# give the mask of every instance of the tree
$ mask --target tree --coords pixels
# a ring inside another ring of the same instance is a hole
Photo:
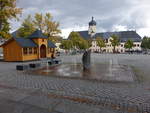
[[[116,51],[116,45],[117,47],[120,43],[119,38],[117,35],[112,35],[111,37],[112,39],[110,41],[113,47],[113,53],[117,52]]]
[[[125,48],[131,50],[134,45],[132,40],[127,40],[127,42],[125,44]]]
[[[53,21],[52,16],[50,13],[46,13],[45,17],[44,18],[44,23],[45,27],[44,25],[45,29],[45,34],[49,37],[53,37],[62,32],[61,31],[59,28],[59,22]]]
[[[62,40],[62,37],[58,36],[52,36],[48,38],[50,39],[49,40],[53,42],[54,43],[58,43],[62,42],[63,38]]]
[[[82,38],[80,38],[79,41],[79,45],[78,46],[80,50],[85,50],[89,48],[88,42]]]
[[[89,39],[87,40],[88,46],[89,47],[93,46],[92,45],[92,39]]]
[[[106,47],[105,42],[101,37],[97,37],[96,40],[97,44],[100,48],[101,51],[101,48]]]
[[[70,40],[63,40],[60,46],[62,49],[68,50],[72,49],[73,45],[72,41]]]
[[[76,49],[77,49],[81,48],[79,47],[81,43],[81,37],[79,33],[75,32],[71,32],[69,36],[69,38],[72,42],[73,43],[73,47]]]
[[[41,15],[40,13],[36,13],[34,17],[34,18],[33,22],[36,28],[42,31],[44,31],[44,18],[41,12]]]
[[[23,29],[22,32],[20,33],[26,34],[30,33],[34,30],[32,29],[38,29],[42,31],[50,40],[57,40],[54,38],[58,37],[57,35],[62,32],[61,31],[59,28],[59,23],[55,21],[52,20],[52,17],[50,13],[46,13],[45,15],[37,13],[36,13],[34,17],[33,16],[33,20],[30,15],[26,18],[22,24]],[[28,28],[28,27],[31,29],[27,29],[25,28]],[[27,30],[23,30],[25,29],[26,29]],[[26,33],[23,33],[24,32]]]
[[[1,36],[5,38],[9,38],[7,37],[9,34],[10,27],[9,20],[13,18],[18,19],[17,17],[19,13],[20,14],[22,11],[22,9],[21,8],[17,8],[16,5],[16,0],[0,0],[0,36]]]
[[[29,16],[25,19],[24,20],[21,26],[18,31],[18,36],[22,37],[26,37],[32,34],[35,30],[36,29],[33,22],[31,15],[27,15]]]
[[[149,49],[150,49],[150,38],[145,36],[142,41],[141,46],[142,48],[146,50]]]

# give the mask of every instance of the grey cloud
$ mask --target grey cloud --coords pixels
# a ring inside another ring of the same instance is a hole
[[[54,19],[60,22],[61,28],[68,28],[73,27],[76,25],[83,26],[87,26],[88,22],[91,20],[91,16],[94,16],[98,24],[97,27],[100,28],[107,30],[113,30],[113,26],[120,24],[119,25],[127,26],[127,28],[139,28],[144,27],[146,23],[145,23],[143,18],[140,18],[145,16],[145,11],[140,9],[136,8],[139,7],[141,3],[140,0],[91,0],[18,0],[17,5],[20,7],[24,8],[24,15],[30,14],[34,14],[35,12],[39,12],[54,11],[53,16],[54,14]],[[147,5],[149,2],[148,0],[144,0]],[[144,4],[142,1],[142,7],[140,8],[144,8]]]

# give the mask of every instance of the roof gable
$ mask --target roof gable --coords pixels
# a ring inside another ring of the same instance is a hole
[[[36,30],[36,31],[32,33],[32,34],[28,37],[32,39],[35,38],[49,38],[43,34],[41,30]]]

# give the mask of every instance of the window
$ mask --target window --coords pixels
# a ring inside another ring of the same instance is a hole
[[[37,54],[37,48],[34,48],[34,54]]]
[[[28,54],[28,49],[27,48],[23,48],[23,52],[25,55]]]
[[[108,39],[106,39],[105,42],[108,43]]]
[[[29,48],[29,54],[32,54],[32,48]]]
[[[43,42],[46,40],[42,39],[42,43]]]

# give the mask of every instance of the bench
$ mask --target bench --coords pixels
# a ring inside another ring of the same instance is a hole
[[[41,66],[41,64],[39,63],[33,63],[29,64],[29,67],[32,68],[36,68]]]
[[[60,64],[61,62],[61,60],[59,59],[53,59],[54,64]]]
[[[20,70],[21,71],[29,69],[29,65],[22,64],[24,65],[18,65],[16,66],[16,70]]]
[[[50,65],[54,64],[55,63],[51,60],[49,60],[48,63]]]

